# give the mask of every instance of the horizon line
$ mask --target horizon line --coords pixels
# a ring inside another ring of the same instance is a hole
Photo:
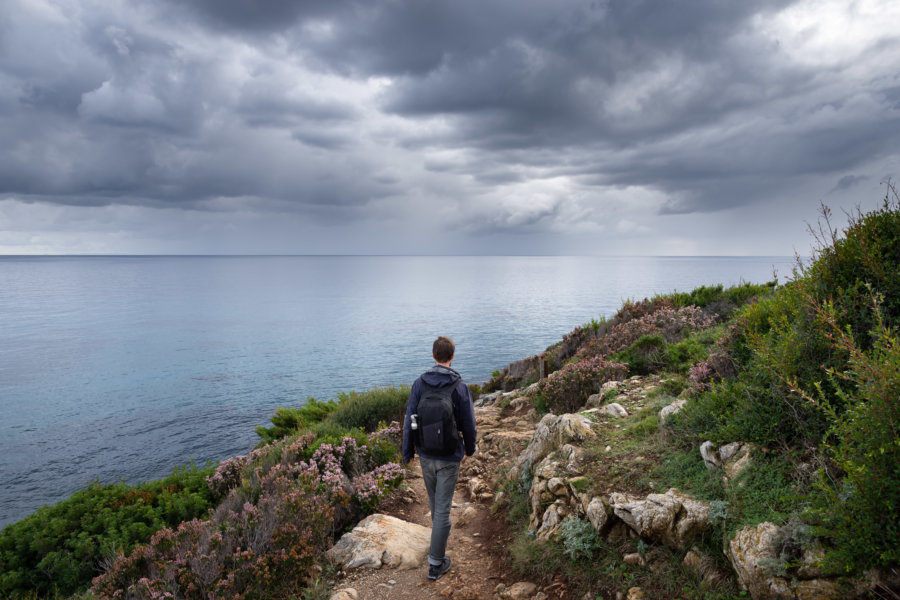
[[[117,258],[206,258],[293,257],[316,258],[369,257],[377,258],[386,257],[435,258],[490,257],[514,257],[581,258],[797,258],[797,254],[788,255],[774,254],[741,254],[651,255],[589,254],[399,254],[349,254],[251,253],[247,254],[229,253],[202,254],[198,253],[175,254],[141,253],[130,254],[108,253],[80,253],[76,254],[58,253],[36,254],[0,254],[0,258],[88,258],[92,257]]]

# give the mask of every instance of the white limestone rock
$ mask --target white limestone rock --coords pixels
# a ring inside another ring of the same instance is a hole
[[[748,467],[751,462],[754,445],[741,442],[733,442],[717,448],[711,441],[707,441],[700,445],[700,453],[708,469],[721,469],[723,473],[723,482],[727,483],[739,476],[741,472]]]
[[[689,399],[685,398],[681,398],[676,400],[672,403],[662,408],[659,414],[660,422],[664,424],[668,418],[675,414],[678,414],[687,403]]]
[[[533,468],[545,457],[553,451],[570,442],[580,442],[595,435],[589,419],[582,415],[576,414],[555,415],[551,413],[544,416],[541,420],[533,434],[531,440],[526,448],[518,457],[515,464],[509,474],[510,479],[516,480],[527,465]]]
[[[616,418],[623,418],[628,416],[628,412],[621,404],[617,403],[610,403],[599,408],[598,411],[600,414],[604,414]]]
[[[351,531],[343,535],[340,539],[327,553],[331,559],[346,569],[366,567],[375,569],[384,567],[402,569],[410,569],[420,567],[426,560],[430,545],[431,529],[386,515],[376,513],[363,520]]]
[[[589,500],[586,506],[584,506],[585,515],[596,531],[602,536],[607,533],[612,524],[612,520],[610,516],[611,510],[601,497],[595,496]]]
[[[651,494],[643,499],[620,493],[610,494],[610,501],[614,514],[640,536],[678,548],[683,548],[687,541],[709,530],[709,505],[679,493],[674,489],[670,489],[664,494]]]

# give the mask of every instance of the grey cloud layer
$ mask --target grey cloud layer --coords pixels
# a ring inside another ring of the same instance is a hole
[[[865,50],[870,67],[856,55],[826,63],[800,59],[762,25],[795,2],[780,0],[757,2],[614,0],[606,1],[422,1],[156,0],[151,2],[79,0],[39,3],[13,0],[0,24],[0,197],[73,205],[133,204],[213,210],[220,198],[253,198],[253,210],[293,210],[324,222],[429,213],[428,203],[453,201],[459,212],[455,220],[463,230],[531,232],[591,217],[599,210],[575,206],[571,195],[639,188],[656,192],[661,214],[716,211],[766,201],[812,176],[828,181],[823,191],[846,192],[861,182],[884,177],[871,166],[898,156],[896,133],[900,128],[900,79],[889,66],[900,57],[900,37],[874,38]],[[508,199],[523,186],[564,180],[567,186],[548,186],[533,207]]]

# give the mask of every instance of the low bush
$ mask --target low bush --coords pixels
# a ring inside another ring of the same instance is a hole
[[[660,336],[668,343],[678,342],[694,331],[714,325],[714,319],[704,314],[700,308],[692,306],[675,309],[664,307],[636,319],[620,323],[604,336],[586,342],[576,354],[578,358],[600,357],[607,358],[618,352],[625,350],[644,336]]]
[[[668,344],[663,336],[656,334],[642,336],[624,351],[617,353],[612,357],[617,361],[627,364],[629,374],[646,375],[656,371],[667,364],[668,356]]]
[[[573,560],[580,558],[590,559],[595,551],[601,546],[601,539],[591,522],[575,517],[569,517],[564,520],[560,529],[560,540],[567,555]]]
[[[590,395],[599,391],[602,384],[607,381],[623,379],[627,373],[627,367],[624,363],[608,362],[598,357],[586,359],[568,364],[541,381],[539,388],[540,397],[547,409],[558,414],[576,411],[583,406]]]
[[[676,307],[697,306],[702,308],[715,307],[717,312],[720,316],[727,317],[735,309],[755,298],[770,294],[777,284],[776,280],[762,284],[754,284],[746,282],[725,289],[721,284],[711,286],[701,286],[687,293],[675,293],[665,296]]]
[[[257,426],[256,432],[259,436],[261,445],[267,444],[293,433],[306,426],[323,421],[334,411],[337,405],[334,401],[321,402],[310,396],[304,405],[298,408],[279,407],[270,419],[273,425],[272,427]]]
[[[311,568],[318,556],[330,545],[334,533],[361,511],[371,510],[385,492],[402,480],[403,470],[396,462],[375,466],[370,448],[358,444],[354,438],[345,437],[339,446],[322,442],[306,461],[301,459],[310,452],[315,436],[307,433],[281,442],[258,452],[243,485],[233,488],[209,521],[190,520],[174,528],[165,528],[156,533],[148,545],[138,546],[131,554],[120,553],[109,570],[95,579],[92,590],[100,600],[115,598],[154,599],[172,597],[190,599],[247,599],[299,593],[309,581]],[[277,461],[266,460],[266,456],[279,456]]]
[[[190,465],[176,470],[167,478],[134,486],[119,484],[102,485],[95,483],[54,505],[40,508],[30,516],[3,529],[0,535],[0,596],[11,597],[29,593],[69,595],[85,587],[103,566],[105,560],[119,552],[130,552],[136,545],[146,543],[157,530],[205,515],[213,505],[215,494],[207,485],[207,477],[213,474],[213,468],[200,468]]]
[[[363,392],[353,392],[338,394],[338,405],[329,417],[330,421],[347,429],[361,428],[366,431],[375,431],[380,423],[403,422],[410,390],[409,386],[376,388]]]

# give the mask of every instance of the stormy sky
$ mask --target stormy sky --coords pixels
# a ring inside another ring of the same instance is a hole
[[[878,206],[888,177],[900,178],[900,4],[893,0],[830,1],[627,0],[0,0],[0,254],[89,253],[783,255],[809,250],[805,221],[815,221],[820,202],[837,209]]]

